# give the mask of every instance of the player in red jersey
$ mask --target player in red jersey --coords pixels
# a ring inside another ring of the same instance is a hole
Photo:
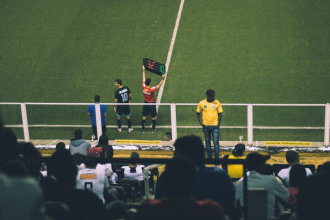
[[[156,92],[162,84],[165,78],[166,74],[164,74],[162,75],[162,79],[159,84],[153,87],[149,86],[151,85],[151,78],[145,79],[145,68],[146,67],[142,66],[143,74],[143,80],[142,87],[144,98],[144,103],[155,103],[154,94],[155,90]],[[145,133],[145,125],[147,116],[150,114],[152,118],[152,133],[154,133],[157,131],[155,127],[156,127],[156,118],[157,114],[156,109],[156,105],[144,105],[143,108],[142,127],[142,133]]]

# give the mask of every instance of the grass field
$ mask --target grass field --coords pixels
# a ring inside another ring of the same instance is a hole
[[[141,89],[142,76],[141,72],[142,60],[145,56],[165,64],[180,4],[180,0],[114,0],[93,2],[84,0],[50,1],[32,0],[27,2],[15,0],[0,0],[0,76],[1,80],[0,93],[0,102],[60,102],[91,103],[95,94],[101,95],[101,102],[108,103],[113,102],[115,88],[114,79],[121,78],[124,84],[130,87],[133,97],[132,102],[143,103],[143,97]],[[330,2],[325,0],[305,1],[273,1],[269,0],[229,1],[205,1],[185,1],[162,99],[162,103],[196,103],[205,98],[205,90],[210,89],[215,90],[217,99],[222,103],[268,103],[319,104],[329,103],[330,35],[329,21]],[[297,126],[320,127],[324,126],[324,107],[254,107],[254,126]],[[89,119],[86,115],[87,106],[27,106],[29,124],[68,125],[90,125]],[[324,130],[254,130],[255,140],[264,140],[323,141]],[[30,128],[31,139],[60,138],[72,138],[75,128]],[[236,107],[224,106],[222,126],[246,126],[246,107]],[[198,126],[194,106],[177,107],[177,119],[180,126]],[[138,128],[131,135],[123,131],[120,135],[113,129],[109,129],[110,139],[134,138],[139,139],[162,139],[163,133],[170,129],[159,129],[158,133],[141,135]],[[6,125],[21,124],[20,107],[0,105],[0,112]],[[246,129],[221,129],[221,140],[238,140],[238,135],[242,134],[246,140]],[[160,106],[157,125],[170,125],[169,106]],[[142,108],[135,105],[132,109],[132,125],[140,125]],[[193,133],[202,137],[202,129],[178,129],[178,136]],[[108,125],[115,125],[115,116],[109,105]],[[151,73],[147,73],[154,85],[159,82],[160,77]],[[90,128],[83,128],[84,133],[88,138],[92,132]],[[23,138],[22,128],[15,128],[18,137]]]

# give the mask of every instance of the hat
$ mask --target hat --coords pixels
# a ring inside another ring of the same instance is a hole
[[[97,155],[103,151],[103,148],[101,147],[96,147],[98,148],[94,147],[90,147],[87,152],[87,154],[92,154]]]
[[[236,144],[233,150],[232,153],[234,156],[241,156],[242,154],[245,150],[245,145],[243,144],[237,144],[237,146]]]
[[[260,155],[262,154],[255,152],[251,152],[253,153],[248,154],[246,158],[247,162],[247,166],[249,171],[256,170],[260,167],[260,165],[265,163],[266,161],[266,160],[270,159],[270,155]]]

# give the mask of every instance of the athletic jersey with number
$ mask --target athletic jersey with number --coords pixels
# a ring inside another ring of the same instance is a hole
[[[204,125],[209,126],[216,126],[218,123],[218,114],[223,112],[222,106],[218,100],[214,100],[213,102],[207,102],[207,99],[203,99],[205,100],[200,101],[197,108],[197,113],[199,113],[203,112],[203,121]]]
[[[130,90],[127,86],[123,86],[125,87],[120,88],[115,91],[115,99],[119,100],[118,101],[118,103],[129,103],[129,95],[131,94]]]
[[[104,166],[101,168],[91,169],[87,168],[82,170],[79,170],[77,177],[76,189],[82,189],[80,190],[90,191],[96,194],[103,202],[104,203],[105,202],[103,192],[105,187],[109,187],[109,183],[107,177]]]
[[[143,82],[142,86],[144,98],[146,102],[151,102],[151,103],[155,102],[154,97],[154,92],[158,90],[158,86],[152,87],[153,88],[147,87],[146,86],[145,82]]]

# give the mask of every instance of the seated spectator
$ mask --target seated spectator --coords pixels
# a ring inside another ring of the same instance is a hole
[[[14,132],[9,128],[5,128],[0,125],[2,132],[1,131],[2,135],[0,137],[0,166],[4,163],[5,163],[11,160],[18,159],[19,159],[19,148],[16,136]]]
[[[249,175],[247,181],[248,189],[257,188],[262,188],[267,190],[267,216],[269,220],[275,217],[275,200],[277,199],[286,204],[289,198],[289,193],[279,181],[273,176],[268,175],[264,175],[266,160],[270,159],[269,155],[264,156],[256,152],[252,152],[246,157],[248,170],[249,170]],[[236,187],[236,203],[244,207],[243,198],[243,178],[237,182]]]
[[[65,150],[65,144],[62,142],[60,142],[56,144],[56,151],[61,150]]]
[[[330,200],[327,198],[330,198],[330,172],[323,172],[307,177],[305,181],[301,185],[299,188],[299,198],[297,202],[297,219],[302,220],[308,220],[312,219],[323,220],[329,219],[329,214]]]
[[[40,172],[42,165],[42,156],[40,152],[32,143],[28,142],[29,143],[24,143],[22,146],[22,154],[23,156],[26,160],[27,167],[29,174],[29,176],[35,178],[38,182],[43,176],[41,172]]]
[[[200,137],[192,135],[178,138],[174,144],[175,149],[174,154],[174,158],[179,156],[184,157],[192,161],[197,170],[196,174],[195,183],[195,187],[192,192],[192,196],[197,200],[202,200],[209,199],[214,201],[221,205],[226,215],[230,217],[233,213],[234,205],[234,199],[235,189],[231,180],[226,171],[217,167],[205,167],[204,163],[205,151],[204,147],[203,142]],[[161,199],[166,197],[166,188],[164,180],[166,174],[162,173],[159,178],[157,182],[155,193],[155,199]]]
[[[43,201],[42,193],[35,180],[31,178],[9,178],[4,175],[0,172],[0,219],[3,220],[44,220],[43,212],[42,199]]]
[[[105,209],[101,200],[94,193],[86,191],[76,189],[76,184],[78,169],[71,153],[67,149],[62,151],[55,151],[49,160],[47,164],[48,168],[48,177],[41,180],[40,184],[44,192],[45,197],[47,201],[57,201],[65,203],[69,207],[70,213],[70,219],[75,219],[79,220],[83,219],[96,220],[103,220],[107,219],[107,215]]]
[[[130,162],[129,166],[123,166],[122,169],[124,169],[124,177],[127,178],[132,179],[136,179],[140,181],[143,181],[143,168],[146,166],[142,165],[138,165],[138,163],[137,162],[140,157],[138,153],[136,152],[132,152],[130,156]]]
[[[243,177],[243,165],[236,164],[230,165],[225,164],[221,166],[223,167],[222,168],[227,171],[227,172],[230,177],[230,178],[237,179]],[[245,145],[243,144],[236,144],[232,152],[232,155],[226,155],[220,156],[224,159],[245,159],[244,152],[245,154]]]
[[[22,160],[14,159],[16,160],[12,160],[5,163],[0,167],[0,171],[8,177],[15,178],[24,178],[29,176],[29,173],[27,167],[20,161]]]
[[[81,130],[77,130],[74,132],[75,138],[70,141],[69,149],[71,153],[72,154],[79,153],[83,155],[87,155],[87,150],[91,147],[90,143],[84,140],[83,138],[83,134]]]
[[[153,219],[162,220],[183,220],[181,219],[198,220],[204,219],[211,220],[226,220],[221,206],[217,203],[208,199],[201,201],[195,200],[191,195],[195,184],[196,174],[196,168],[191,162],[181,158],[175,157],[170,160],[165,169],[164,185],[167,195],[166,197],[159,200],[146,200],[141,203],[134,218],[136,220],[155,220]]]
[[[286,189],[289,191],[290,195],[288,203],[288,207],[294,212],[296,211],[296,207],[298,196],[299,188],[300,186],[307,177],[306,171],[303,165],[299,164],[296,164],[292,166],[290,172],[290,185],[291,187]]]
[[[288,151],[286,154],[286,159],[290,167],[288,168],[283,169],[278,173],[278,177],[282,180],[282,182],[286,188],[289,188],[290,186],[290,180],[289,182],[290,177],[289,172],[290,174],[291,167],[295,164],[299,164],[300,162],[300,157],[298,153],[299,152],[293,151]],[[305,167],[307,175],[308,176],[312,175],[312,173],[310,169]]]
[[[124,219],[126,219],[127,213],[127,204],[124,202],[120,200],[115,200],[106,206],[106,210],[108,214],[109,218],[109,220]],[[128,218],[127,220],[129,220]]]
[[[104,168],[96,168],[97,164],[96,158],[98,158],[93,154],[88,154],[85,162],[86,168],[78,171],[77,181],[76,184],[76,188],[79,189],[92,192],[95,193],[105,204],[104,193],[108,191],[109,184],[106,173]]]
[[[166,141],[171,141],[172,139],[172,133],[170,132],[166,132],[164,138]]]

